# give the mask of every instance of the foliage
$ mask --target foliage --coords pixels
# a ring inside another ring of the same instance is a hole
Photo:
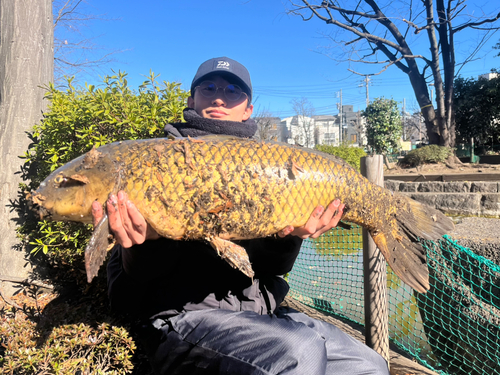
[[[363,116],[367,119],[367,144],[378,154],[386,154],[395,152],[400,148],[399,144],[402,134],[402,126],[400,114],[395,99],[376,98],[373,102],[371,102],[363,112]]]
[[[457,78],[454,83],[454,102],[456,110],[456,117],[457,141],[460,143],[469,143],[470,138],[474,138],[475,143],[479,145],[490,146],[500,143],[500,78],[494,78],[490,80],[484,79],[471,79]]]
[[[150,367],[141,358],[143,351],[136,347],[135,339],[129,332],[129,327],[115,318],[110,318],[106,290],[106,279],[97,277],[92,284],[88,285],[85,289],[71,286],[54,293],[46,290],[42,293],[34,287],[25,287],[9,301],[10,308],[0,300],[0,374],[59,374],[63,375],[86,374],[150,374],[146,371],[137,372]]]
[[[360,171],[360,159],[367,155],[363,148],[357,147],[353,147],[347,143],[343,143],[339,146],[325,145],[316,145],[315,149],[320,150],[319,151],[334,155],[344,160],[358,171]]]
[[[500,50],[500,40],[494,47],[493,45],[493,49],[498,50]],[[500,57],[500,53],[499,52],[496,56],[496,57]]]
[[[72,374],[83,373],[106,374],[129,374],[133,367],[131,360],[132,355],[135,349],[135,344],[125,329],[121,327],[112,327],[105,323],[95,327],[84,324],[63,325],[54,328],[47,338],[40,337],[35,328],[36,324],[32,321],[12,317],[0,320],[0,332],[1,342],[5,349],[5,356],[0,359],[0,374]]]
[[[22,190],[33,191],[53,170],[95,147],[120,140],[149,138],[162,136],[165,124],[182,121],[182,114],[188,94],[180,88],[180,84],[164,82],[160,85],[157,81],[158,76],[151,72],[149,78],[139,88],[138,92],[133,91],[127,84],[126,73],[120,73],[104,77],[102,87],[87,85],[83,88],[74,87],[73,78],[68,78],[66,91],[56,89],[52,84],[47,87],[45,98],[51,101],[41,123],[35,126],[31,134],[32,144],[24,155],[23,178],[31,181],[26,185],[21,186]],[[41,251],[68,265],[80,257],[91,233],[91,228],[77,223],[68,223],[40,221],[27,210],[24,214],[24,224],[17,230],[23,240],[31,246],[34,253]]]
[[[446,147],[434,145],[430,145],[410,151],[399,163],[406,166],[413,167],[428,163],[434,163],[445,162],[453,153],[453,149]]]
[[[134,360],[136,351],[135,344],[126,327],[116,325],[110,317],[106,292],[106,282],[101,272],[91,285],[85,283],[83,268],[83,250],[90,236],[91,229],[89,225],[40,221],[27,209],[23,191],[35,189],[44,178],[55,169],[94,147],[115,141],[162,136],[165,124],[182,121],[182,114],[188,93],[180,89],[180,84],[165,82],[159,84],[153,72],[136,92],[128,87],[125,73],[104,77],[101,87],[90,85],[80,88],[75,86],[72,78],[68,78],[65,91],[56,88],[52,85],[46,86],[46,97],[50,103],[41,123],[35,126],[29,136],[32,142],[24,157],[25,161],[21,172],[26,183],[21,186],[17,208],[22,214],[23,225],[18,228],[19,235],[32,249],[32,253],[47,253],[46,259],[52,267],[44,269],[49,277],[55,273],[52,281],[56,288],[61,288],[61,297],[55,298],[45,308],[40,308],[38,303],[33,307],[20,309],[14,306],[10,311],[0,305],[0,374],[85,374],[130,374],[136,372]]]

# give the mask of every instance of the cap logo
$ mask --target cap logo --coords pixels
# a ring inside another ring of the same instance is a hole
[[[225,69],[229,70],[230,66],[230,63],[226,61],[218,61],[216,69]]]

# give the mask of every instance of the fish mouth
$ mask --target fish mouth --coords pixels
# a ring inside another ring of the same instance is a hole
[[[47,199],[39,192],[35,191],[35,192],[25,194],[27,199],[29,208],[35,212],[39,216],[40,220],[49,219],[52,217],[52,213],[45,207],[44,208],[43,202]]]
[[[39,216],[40,220],[51,220],[52,215],[50,211],[49,211],[44,207],[43,206],[35,205],[33,208],[36,213]]]

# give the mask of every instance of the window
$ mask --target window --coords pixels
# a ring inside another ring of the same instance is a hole
[[[336,134],[334,133],[325,133],[324,136],[324,141],[326,144],[330,144],[335,143],[336,139]]]

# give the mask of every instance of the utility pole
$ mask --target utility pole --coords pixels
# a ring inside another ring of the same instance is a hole
[[[356,126],[357,138],[356,140],[359,146],[363,145],[362,144],[362,139],[361,122],[359,106],[358,105],[358,110],[356,113]]]
[[[403,121],[402,127],[403,135],[403,141],[406,141],[405,133],[406,121],[406,112],[405,97],[403,100],[403,117],[402,115]]]
[[[369,88],[368,90],[370,79],[370,75],[366,75],[365,78],[366,95],[366,106],[370,105],[369,104]]]
[[[339,111],[340,116],[339,127],[339,147],[342,143],[342,139],[343,123],[343,117],[342,98],[342,89],[340,89],[340,104],[341,105],[337,104]]]

